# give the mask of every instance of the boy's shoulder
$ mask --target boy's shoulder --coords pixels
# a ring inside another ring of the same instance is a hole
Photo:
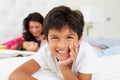
[[[82,47],[92,47],[89,43],[85,41],[82,41],[78,44]]]
[[[79,52],[85,54],[86,53],[87,55],[89,51],[89,53],[92,52],[93,54],[93,48],[88,42],[82,41],[79,43],[80,48],[79,46]]]
[[[50,49],[48,43],[45,43],[43,46],[42,45],[38,51],[39,52],[41,52],[50,53]]]
[[[48,43],[45,43],[39,48],[48,48],[48,46],[49,48]]]

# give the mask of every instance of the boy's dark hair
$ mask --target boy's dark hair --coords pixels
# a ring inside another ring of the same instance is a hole
[[[58,6],[60,7],[56,7],[51,10],[46,16],[43,23],[44,28],[43,26],[43,32],[48,40],[48,34],[49,30],[54,28],[58,30],[60,30],[66,25],[68,25],[70,29],[71,29],[78,34],[78,38],[79,40],[81,36],[82,36],[84,24],[83,14],[79,11],[77,10],[72,10],[68,7],[64,6]]]
[[[43,26],[43,20],[44,20],[43,16],[39,13],[37,12],[33,12],[35,13],[31,13],[24,19],[23,24],[23,36],[26,41],[30,41],[35,37],[30,33],[29,28],[29,22],[31,21],[35,21],[41,23]],[[41,32],[41,34],[42,34],[42,33]]]

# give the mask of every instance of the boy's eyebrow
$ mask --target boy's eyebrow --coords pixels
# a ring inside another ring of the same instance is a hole
[[[56,35],[49,35],[49,37],[54,37],[58,35]]]
[[[52,35],[53,34],[49,35],[49,37],[53,37],[58,36],[54,34]],[[75,34],[71,33],[73,34],[69,34],[66,36],[75,36]]]
[[[75,33],[71,33],[67,35],[70,36],[72,35],[75,36]]]
[[[72,34],[68,34],[71,35],[75,35],[73,32]]]

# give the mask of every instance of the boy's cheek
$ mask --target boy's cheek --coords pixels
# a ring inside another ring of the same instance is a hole
[[[70,41],[68,45],[70,46],[71,44],[71,46],[75,44],[75,43],[78,44],[80,42],[78,41],[71,41],[71,43]]]

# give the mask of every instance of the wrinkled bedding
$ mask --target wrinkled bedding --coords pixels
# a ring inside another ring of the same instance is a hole
[[[36,52],[25,51],[15,50],[11,50],[8,49],[4,50],[0,50],[0,59],[5,58],[17,57],[21,57],[19,56],[24,57],[29,56],[35,54]]]
[[[118,54],[116,55],[107,56],[101,57],[99,59],[99,67],[98,71],[94,74],[93,75],[93,80],[120,80],[120,54]],[[29,57],[18,57],[8,58],[0,59],[0,73],[3,73],[1,74],[0,75],[0,79],[3,80],[8,80],[8,77],[11,72],[17,67],[26,61],[32,58],[32,56],[27,56]],[[39,79],[37,80],[61,80],[59,76],[54,73],[51,73],[50,70],[46,69],[42,69],[38,71],[34,74],[32,75],[37,78]]]

